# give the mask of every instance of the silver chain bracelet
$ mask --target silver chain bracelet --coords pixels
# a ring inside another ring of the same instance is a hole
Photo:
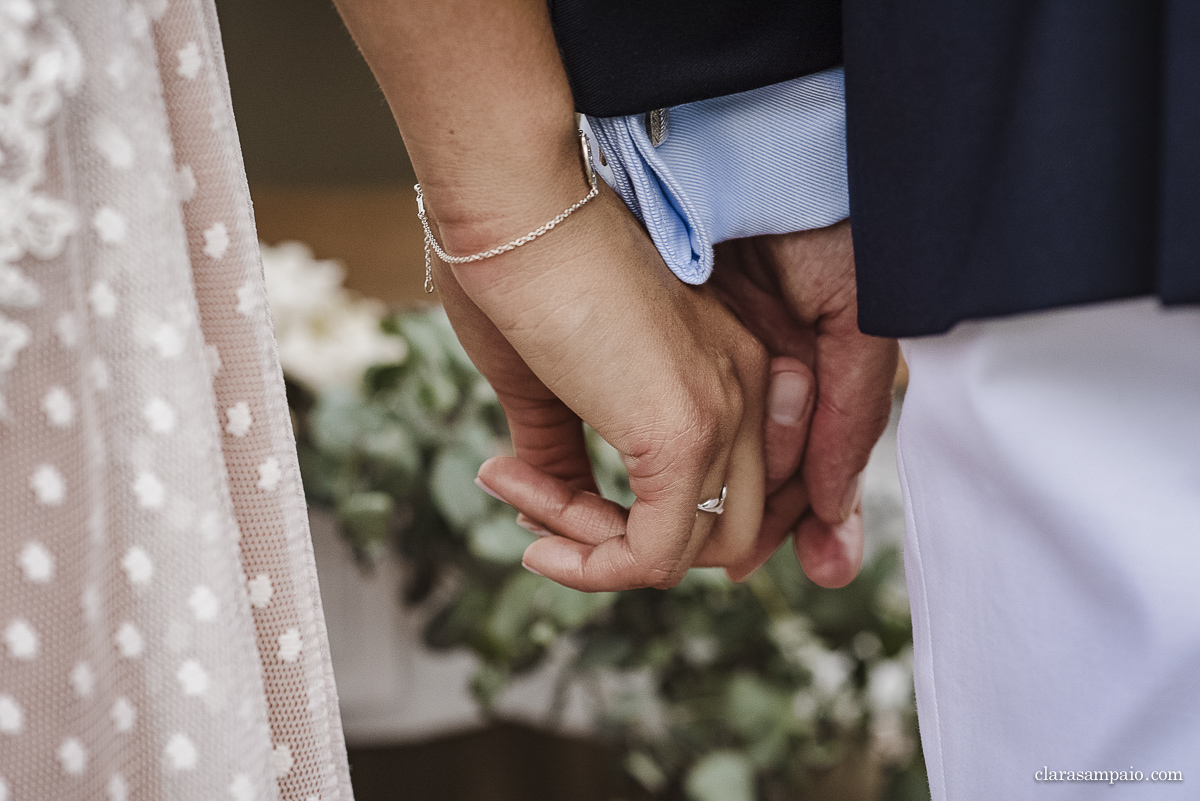
[[[549,232],[573,213],[600,193],[596,175],[586,137],[580,129],[579,133],[585,167],[590,185],[590,190],[587,195],[544,224],[526,234],[494,248],[467,256],[451,256],[439,245],[430,228],[424,206],[422,189],[419,183],[415,185],[418,215],[424,230],[425,272],[425,292],[432,293],[434,289],[432,273],[432,255],[436,254],[441,261],[450,264],[462,264],[480,261],[505,253],[530,242]]]

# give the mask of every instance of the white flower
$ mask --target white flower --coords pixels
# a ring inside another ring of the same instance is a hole
[[[908,708],[912,704],[913,680],[911,668],[897,660],[889,659],[878,662],[871,668],[868,679],[867,692],[872,710],[877,713]]]
[[[898,712],[891,711],[874,716],[869,727],[875,752],[886,763],[902,763],[911,758],[915,745],[902,717]]]
[[[812,688],[820,698],[830,698],[840,690],[850,676],[852,661],[844,654],[828,650],[818,645],[812,644],[801,649],[802,660],[812,674]]]
[[[318,391],[337,386],[353,387],[367,368],[375,364],[400,363],[407,355],[407,345],[402,338],[385,334],[379,327],[386,310],[381,303],[356,297],[342,287],[344,272],[335,261],[315,260],[306,246],[291,241],[274,247],[264,246],[262,251],[267,293],[279,345],[280,359],[285,373]]]

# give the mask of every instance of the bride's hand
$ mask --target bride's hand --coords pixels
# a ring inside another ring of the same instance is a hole
[[[685,286],[670,274],[642,228],[606,186],[601,194],[550,235],[502,256],[450,269],[440,264],[435,274],[447,310],[465,348],[496,389],[509,420],[517,459],[493,459],[480,470],[481,483],[550,534],[526,550],[525,566],[564,584],[587,591],[674,585],[693,565],[721,565],[739,572],[754,556],[764,497],[762,439],[766,360],[764,349],[707,290]],[[629,511],[598,496],[582,436],[580,417],[623,454],[637,500]],[[723,516],[696,511],[697,503],[720,495],[723,484],[729,488]]]
[[[519,459],[486,464],[481,480],[555,535],[529,546],[527,566],[572,587],[594,590],[674,585],[691,563],[739,565],[752,556],[763,503],[761,408],[766,366],[762,348],[708,292],[683,286],[672,276],[628,210],[607,189],[546,236],[493,259],[437,271],[449,314],[472,357],[496,387],[510,417]],[[543,0],[336,0],[391,105],[442,244],[452,255],[480,252],[537,228],[584,195],[572,97]],[[628,513],[588,492],[593,486],[576,415],[584,419],[624,455],[637,501]],[[696,503],[719,495],[728,483],[725,515],[697,512]]]

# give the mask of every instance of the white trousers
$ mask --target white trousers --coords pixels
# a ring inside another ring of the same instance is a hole
[[[1153,300],[1139,299],[960,325],[948,334],[903,342],[911,378],[899,426],[898,461],[906,505],[905,561],[913,615],[916,686],[921,735],[934,801],[1121,798],[1180,799],[1200,797],[1200,310],[1164,310]],[[1142,781],[1106,783],[1043,780],[1046,772],[1141,771]],[[1151,782],[1153,771],[1182,771],[1184,782]]]

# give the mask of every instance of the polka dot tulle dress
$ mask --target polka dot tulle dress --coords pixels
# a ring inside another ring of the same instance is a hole
[[[0,0],[0,801],[350,800],[348,776],[300,482],[214,13],[209,0]]]

